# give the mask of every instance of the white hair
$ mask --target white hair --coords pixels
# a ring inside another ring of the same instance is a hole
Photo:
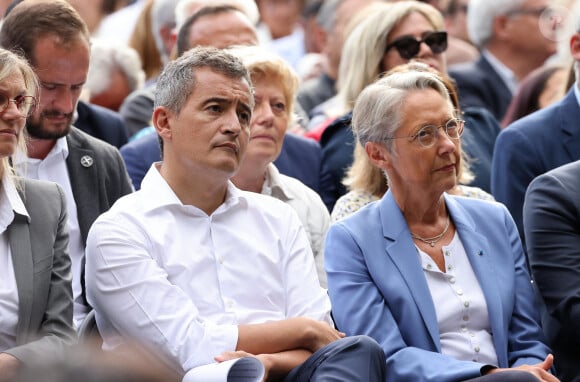
[[[468,7],[467,22],[468,31],[470,38],[474,44],[480,48],[484,47],[492,37],[493,33],[493,24],[495,18],[521,8],[526,0],[471,0]]]
[[[85,87],[89,90],[91,95],[97,95],[105,91],[111,84],[111,74],[117,67],[123,74],[127,80],[130,92],[143,87],[145,79],[145,74],[142,68],[140,57],[134,49],[124,44],[116,44],[96,39],[91,39],[91,53],[89,70]]]
[[[180,0],[155,0],[151,9],[151,22],[152,34],[158,51],[163,63],[167,62],[169,56],[169,52],[166,52],[162,35],[160,33],[161,28],[164,27],[174,28],[176,23],[175,16],[175,9]]]
[[[175,10],[176,29],[179,30],[179,29],[191,14],[189,10],[191,6],[196,5],[200,7],[207,6],[215,6],[228,5],[237,8],[248,17],[252,24],[255,25],[259,22],[259,11],[257,6],[255,0],[179,0]]]

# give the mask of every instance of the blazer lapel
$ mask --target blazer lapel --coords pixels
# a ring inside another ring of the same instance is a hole
[[[439,330],[437,324],[436,313],[417,250],[413,242],[403,216],[390,191],[389,190],[380,202],[380,214],[381,224],[383,228],[383,234],[386,240],[385,250],[387,255],[393,262],[404,279],[407,287],[414,299],[416,306],[419,311],[425,326],[433,343],[433,348],[440,352]]]
[[[470,263],[477,278],[486,300],[488,312],[492,333],[506,333],[505,323],[502,318],[507,316],[503,311],[501,303],[500,284],[496,276],[497,272],[493,263],[490,258],[491,248],[488,239],[484,236],[477,232],[475,222],[466,214],[464,210],[452,197],[445,195],[446,203],[449,213],[452,218]],[[494,335],[493,340],[496,349],[507,349],[507,342],[503,335]],[[499,364],[508,364],[505,351],[496,351],[498,358]]]
[[[77,207],[77,215],[83,242],[86,243],[87,236],[91,225],[100,214],[99,207],[100,201],[94,199],[99,197],[99,175],[94,151],[86,148],[82,145],[81,138],[73,128],[67,137],[67,141],[69,148],[69,153],[66,161],[72,192],[74,196]]]
[[[8,234],[18,293],[19,303],[17,334],[17,343],[20,343],[22,338],[26,338],[29,329],[33,300],[33,290],[34,282],[32,249],[30,243],[30,235],[28,222],[26,217],[21,215],[15,214],[14,221],[9,225],[7,230]]]
[[[577,160],[580,156],[580,121],[580,108],[574,90],[572,88],[558,106],[558,110],[559,124],[564,133],[563,145],[569,157],[568,163],[569,162]],[[550,126],[546,126],[546,128],[550,128]]]

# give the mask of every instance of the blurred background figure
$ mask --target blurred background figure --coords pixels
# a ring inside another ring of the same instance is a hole
[[[548,106],[564,97],[569,88],[567,85],[570,69],[561,65],[545,65],[530,73],[520,84],[517,91],[512,99],[502,122],[502,128],[506,127],[513,122],[531,113]]]
[[[128,44],[129,40],[141,11],[147,2],[152,0],[115,0],[113,8],[115,11],[105,16],[101,21],[97,29],[92,36],[118,43]]]
[[[258,32],[260,39],[260,44],[270,50],[284,58],[294,69],[297,69],[300,61],[306,52],[304,40],[304,31],[300,22],[302,10],[305,0],[255,0],[260,13],[260,22],[258,25]]]
[[[328,210],[317,193],[296,179],[280,173],[274,162],[280,155],[288,127],[293,124],[295,96],[299,80],[293,69],[280,57],[256,46],[235,47],[231,52],[240,58],[250,73],[254,90],[255,106],[250,125],[250,139],[245,156],[238,171],[231,179],[238,188],[274,197],[291,206],[296,212],[306,231],[314,257],[320,286],[326,288],[326,274],[324,270],[324,240],[330,221]]]
[[[490,111],[499,122],[502,120],[519,83],[531,72],[544,64],[549,57],[556,53],[556,42],[547,37],[540,28],[540,18],[550,5],[550,0],[470,0],[467,11],[467,25],[471,41],[482,51],[477,61],[456,65],[450,68],[449,72],[456,82],[462,107],[472,106],[483,107]]]
[[[446,29],[449,35],[449,46],[447,52],[448,65],[458,64],[458,63],[474,61],[479,55],[478,49],[472,44],[467,31],[467,15],[469,0],[448,0],[442,11],[445,19]]]
[[[112,43],[96,39],[91,39],[91,53],[89,69],[85,89],[88,93],[89,101],[93,104],[102,106],[114,111],[118,111],[120,106],[126,97],[132,92],[143,87],[145,78],[145,74],[141,67],[141,62],[138,55],[135,50],[126,45]]]

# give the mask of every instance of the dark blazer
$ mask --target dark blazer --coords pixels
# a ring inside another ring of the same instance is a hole
[[[117,199],[133,191],[122,157],[116,148],[73,127],[67,137],[69,152],[66,162],[73,194],[77,207],[77,212],[82,238],[85,243],[90,227],[99,215],[108,210]]]
[[[16,178],[21,182],[24,192],[19,192],[30,218],[17,214],[7,230],[17,285],[19,302],[18,323],[16,337],[17,346],[5,351],[26,363],[46,355],[65,350],[65,347],[75,341],[76,334],[72,324],[73,306],[71,279],[71,264],[68,252],[67,210],[64,192],[58,185],[48,182]]]
[[[337,327],[348,335],[370,335],[382,346],[387,358],[388,381],[463,381],[480,375],[481,363],[460,360],[441,354],[440,335],[435,308],[422,266],[406,222],[390,190],[381,200],[367,205],[356,213],[333,224],[327,234],[325,252],[325,267],[327,272],[329,294],[333,308],[333,316]],[[518,234],[506,208],[498,203],[469,198],[445,195],[445,202],[487,303],[488,316],[499,367],[504,368],[542,362],[550,351],[544,343],[536,301]]]
[[[504,116],[512,97],[512,93],[499,75],[494,69],[485,57],[482,54],[479,59],[473,62],[469,62],[451,66],[448,71],[450,76],[455,80],[457,87],[459,99],[462,108],[470,107],[483,107],[490,111],[498,121],[502,120]]]
[[[522,210],[526,190],[529,184],[535,177],[564,164],[580,159],[580,129],[577,124],[580,119],[580,108],[572,88],[562,100],[546,108],[533,113],[511,124],[500,133],[496,141],[492,165],[492,174],[491,185],[492,193],[496,200],[505,204],[511,213],[517,225],[521,236],[523,237]]]
[[[523,216],[529,261],[536,285],[545,303],[544,328],[548,340],[554,351],[557,376],[563,381],[576,382],[580,381],[580,304],[578,297],[580,289],[580,161],[576,161],[552,170],[534,179],[530,184],[525,197]]]
[[[102,140],[118,148],[126,144],[128,140],[126,128],[119,114],[100,106],[79,101],[77,105],[77,112],[78,116],[74,124],[78,128],[83,131],[92,136]]]
[[[322,167],[320,146],[316,141],[291,134],[286,134],[280,155],[274,162],[280,173],[297,179],[321,195],[322,200],[326,203],[332,186],[329,175]],[[125,162],[130,177],[136,190],[140,189],[141,182],[153,162],[161,161],[161,154],[157,134],[152,132],[130,142],[121,148],[121,154]]]

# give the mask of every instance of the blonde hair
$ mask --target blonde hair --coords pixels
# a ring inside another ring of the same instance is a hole
[[[294,109],[296,94],[300,84],[298,76],[288,63],[278,56],[265,50],[265,49],[258,46],[236,46],[229,49],[231,53],[240,59],[248,70],[253,83],[254,82],[266,78],[273,80],[282,87],[282,91],[286,102],[286,110],[290,124],[295,121]]]
[[[424,16],[432,25],[435,30],[444,30],[444,21],[440,12],[428,4],[415,1],[402,1],[393,3],[379,3],[369,8],[369,12],[365,12],[366,16],[354,29],[348,36],[345,42],[341,59],[337,84],[339,100],[343,107],[345,112],[353,109],[356,99],[362,90],[377,79],[383,70],[381,66],[387,44],[387,39],[392,29],[412,13],[418,13]]]
[[[7,78],[15,73],[20,73],[23,78],[27,94],[38,98],[39,90],[39,84],[35,73],[27,61],[22,57],[12,52],[2,48],[0,48],[0,82],[4,81]],[[10,175],[14,175],[14,170],[11,164],[11,160],[9,156],[0,158],[1,165],[0,172],[8,171]],[[24,125],[18,137],[18,148],[24,153],[26,153],[26,143],[27,135]]]

